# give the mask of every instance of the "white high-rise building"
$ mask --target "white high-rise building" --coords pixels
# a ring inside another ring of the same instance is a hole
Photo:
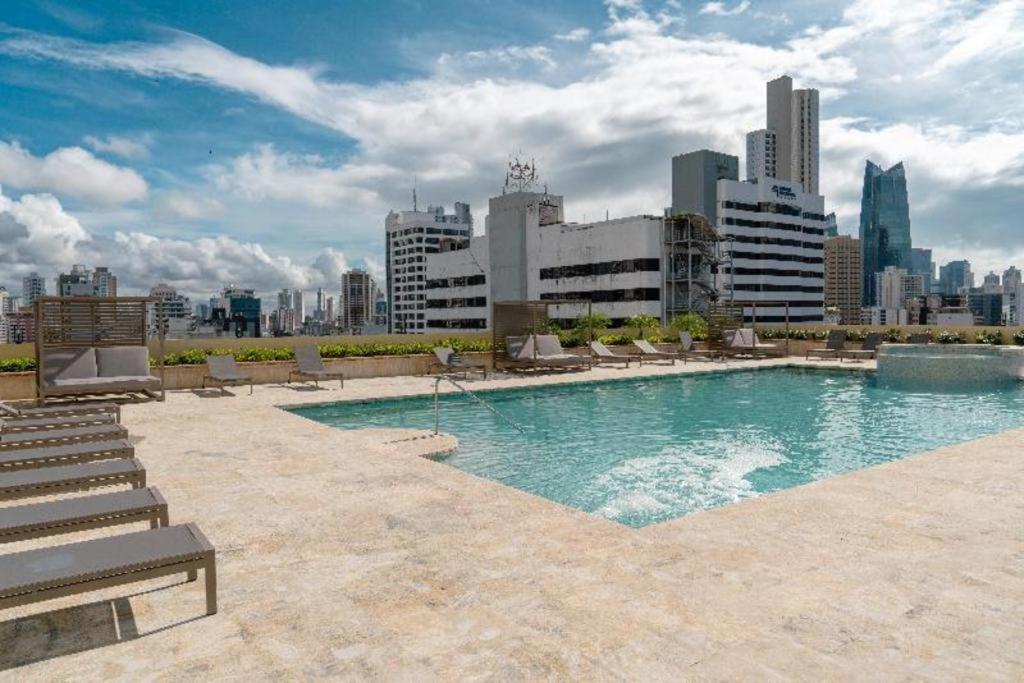
[[[426,256],[440,252],[441,240],[468,240],[473,234],[472,216],[468,204],[458,203],[454,214],[446,214],[443,207],[428,207],[427,211],[400,211],[391,211],[385,219],[386,245],[387,298],[390,303],[388,333],[424,333],[426,329]]]
[[[305,321],[304,294],[302,290],[295,289],[293,292],[292,310],[294,311],[295,319],[295,324],[297,328],[302,327]]]
[[[788,319],[794,323],[822,323],[824,311],[824,237],[826,222],[823,197],[802,192],[799,183],[789,183],[762,176],[756,183],[721,180],[717,181],[718,213],[718,232],[725,236],[725,266],[718,270],[717,285],[722,301],[759,303],[756,310],[756,322],[784,322],[787,312],[784,303],[788,303]],[[755,314],[752,306],[743,310],[748,321]]]
[[[924,292],[922,275],[918,273],[909,273],[906,269],[898,268],[894,266],[887,266],[884,272],[875,273],[877,298],[874,305],[886,309],[904,308],[908,300],[923,296]]]
[[[777,177],[777,141],[775,131],[770,129],[761,129],[747,133],[746,139],[746,180],[754,180],[762,176]]]
[[[117,278],[106,266],[98,266],[92,273],[92,283],[95,295],[102,297],[117,297]]]
[[[793,89],[790,76],[782,76],[767,83],[767,129],[750,132],[747,137],[747,179],[756,179],[760,174],[800,184],[806,194],[815,195],[819,193],[819,92],[814,89]],[[775,173],[768,172],[768,159],[775,156]],[[758,162],[764,157],[765,173],[758,173]]]
[[[22,282],[22,305],[29,308],[33,308],[36,298],[46,295],[46,288],[45,279],[37,273],[33,272],[24,278]]]
[[[341,275],[340,306],[340,323],[346,330],[363,329],[373,324],[373,309],[377,293],[377,287],[371,276],[363,269],[351,269]]]

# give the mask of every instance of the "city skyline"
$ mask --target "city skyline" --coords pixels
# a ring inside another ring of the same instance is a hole
[[[877,18],[867,2],[835,4],[721,3],[690,4],[618,1],[549,8],[525,2],[515,7],[516,27],[503,29],[502,8],[433,6],[428,11],[385,3],[353,13],[312,1],[283,17],[257,2],[226,17],[151,3],[143,15],[126,3],[108,3],[101,14],[66,3],[8,2],[0,29],[0,110],[5,114],[0,131],[0,283],[14,288],[30,270],[53,275],[75,264],[110,265],[124,293],[141,292],[163,280],[194,297],[207,296],[230,281],[256,288],[265,296],[283,287],[333,290],[346,267],[363,265],[382,283],[384,252],[380,223],[390,209],[409,210],[414,181],[422,204],[484,203],[498,190],[508,154],[520,149],[536,157],[551,190],[570,195],[567,220],[657,212],[671,201],[665,177],[671,155],[705,147],[744,157],[744,133],[764,126],[764,82],[788,73],[797,87],[821,90],[821,191],[843,234],[857,234],[862,166],[868,157],[885,167],[904,160],[909,179],[915,243],[932,248],[937,264],[965,257],[979,273],[1024,263],[1024,231],[1020,231],[1023,137],[1019,122],[1023,97],[997,76],[1021,67],[1021,8],[1015,3],[981,3],[970,8],[916,2],[898,17]]]

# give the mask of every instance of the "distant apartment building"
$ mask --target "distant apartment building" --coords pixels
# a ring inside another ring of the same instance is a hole
[[[778,177],[777,154],[777,141],[775,131],[770,129],[761,129],[747,133],[746,140],[746,180],[755,180],[761,176]]]
[[[1003,324],[1003,292],[990,292],[983,289],[969,292],[967,296],[968,306],[973,316],[976,325],[997,326]]]
[[[34,307],[35,300],[39,297],[46,295],[46,288],[45,279],[37,273],[33,272],[22,279],[22,292],[21,297],[22,305],[30,309]]]
[[[923,280],[924,294],[931,293],[937,284],[935,273],[935,264],[932,258],[932,249],[911,247],[911,264],[909,269],[911,273],[916,273],[921,275]]]
[[[158,300],[159,304],[152,307],[150,318],[151,334],[159,334],[161,318],[157,315],[162,311],[163,330],[166,336],[170,338],[182,338],[188,335],[192,327],[193,317],[190,299],[186,296],[180,293],[173,287],[164,283],[160,283],[151,288],[149,296]]]
[[[819,96],[817,89],[793,89],[792,79],[786,75],[766,83],[766,128],[747,134],[747,180],[754,180],[764,175],[798,184],[805,194],[816,195],[819,190]]]
[[[905,306],[907,302],[923,295],[923,277],[919,274],[909,272],[905,269],[889,266],[883,272],[875,274],[876,284],[876,298],[875,305],[884,308],[900,308]]]
[[[876,275],[891,266],[909,271],[913,270],[909,210],[906,177],[902,162],[884,170],[869,160],[866,162],[862,192],[859,236],[862,250],[863,278],[862,298],[865,306],[876,305]]]
[[[377,287],[369,273],[361,269],[351,269],[341,275],[340,306],[339,314],[340,324],[345,330],[361,330],[373,324],[373,308],[377,293]]]
[[[419,211],[415,205],[413,211],[391,211],[385,219],[386,281],[387,299],[390,303],[388,331],[392,333],[425,333],[427,328],[426,293],[426,261],[428,255],[439,253],[442,239],[457,239],[468,240],[473,234],[473,221],[469,205],[457,202],[453,213],[447,215],[441,206],[431,206],[425,211]]]
[[[91,273],[84,265],[79,264],[75,264],[69,273],[61,273],[56,280],[58,296],[67,297],[95,296],[95,287]]]
[[[991,271],[983,277],[982,292],[988,294],[1002,294],[1003,292],[1002,286],[1000,282],[1000,276]]]
[[[336,323],[335,300],[334,296],[328,296],[326,299],[324,315],[324,320],[332,325]]]
[[[217,335],[222,332],[239,338],[246,337],[262,337],[262,327],[261,301],[255,294],[255,290],[228,284],[222,291],[219,297],[211,298],[211,320],[217,328]]]
[[[6,289],[5,287],[0,286],[0,318],[2,318],[9,314],[14,312],[15,308],[16,300]]]
[[[106,267],[101,266],[95,268],[92,273],[92,284],[94,295],[101,297],[117,297],[117,277]]]
[[[859,240],[847,235],[827,238],[824,243],[825,274],[824,295],[824,307],[835,309],[839,315],[839,323],[845,325],[855,325],[860,323],[862,306],[861,289],[861,254]]]
[[[441,240],[439,253],[429,255],[426,261],[426,319],[428,332],[441,332],[455,330],[484,330],[490,327],[489,286],[490,256],[487,235],[463,240]]]
[[[959,260],[950,262],[940,267],[939,272],[939,291],[944,294],[954,295],[964,293],[974,287],[974,278],[969,262],[965,260]]]

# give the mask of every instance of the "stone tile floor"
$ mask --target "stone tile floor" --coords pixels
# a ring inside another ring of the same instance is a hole
[[[1024,432],[1009,432],[639,530],[635,530],[484,480],[421,456],[455,447],[453,438],[398,430],[338,431],[277,409],[278,405],[416,394],[433,390],[429,377],[361,379],[320,391],[281,385],[220,392],[172,392],[165,403],[128,406],[124,417],[151,478],[170,503],[172,521],[196,521],[218,549],[220,613],[205,617],[202,586],[165,579],[0,612],[0,678],[14,680],[266,679],[323,678],[407,680],[963,679],[1020,680],[1024,673]],[[474,387],[512,386],[718,369],[720,365],[692,363],[471,382]],[[785,361],[729,362],[729,368],[774,365]],[[40,545],[40,541],[7,545],[4,552]],[[78,534],[63,541],[113,533],[109,530]]]

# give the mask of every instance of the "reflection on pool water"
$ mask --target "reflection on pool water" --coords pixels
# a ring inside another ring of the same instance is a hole
[[[1024,425],[1024,391],[1019,384],[959,393],[899,389],[880,385],[870,373],[774,368],[500,391],[479,392],[494,408],[526,428],[526,436],[464,395],[442,395],[441,430],[458,436],[460,448],[442,462],[473,474],[636,527],[814,481],[946,445]],[[319,405],[291,409],[297,414],[341,428],[394,426],[433,429],[433,397],[407,399]]]

